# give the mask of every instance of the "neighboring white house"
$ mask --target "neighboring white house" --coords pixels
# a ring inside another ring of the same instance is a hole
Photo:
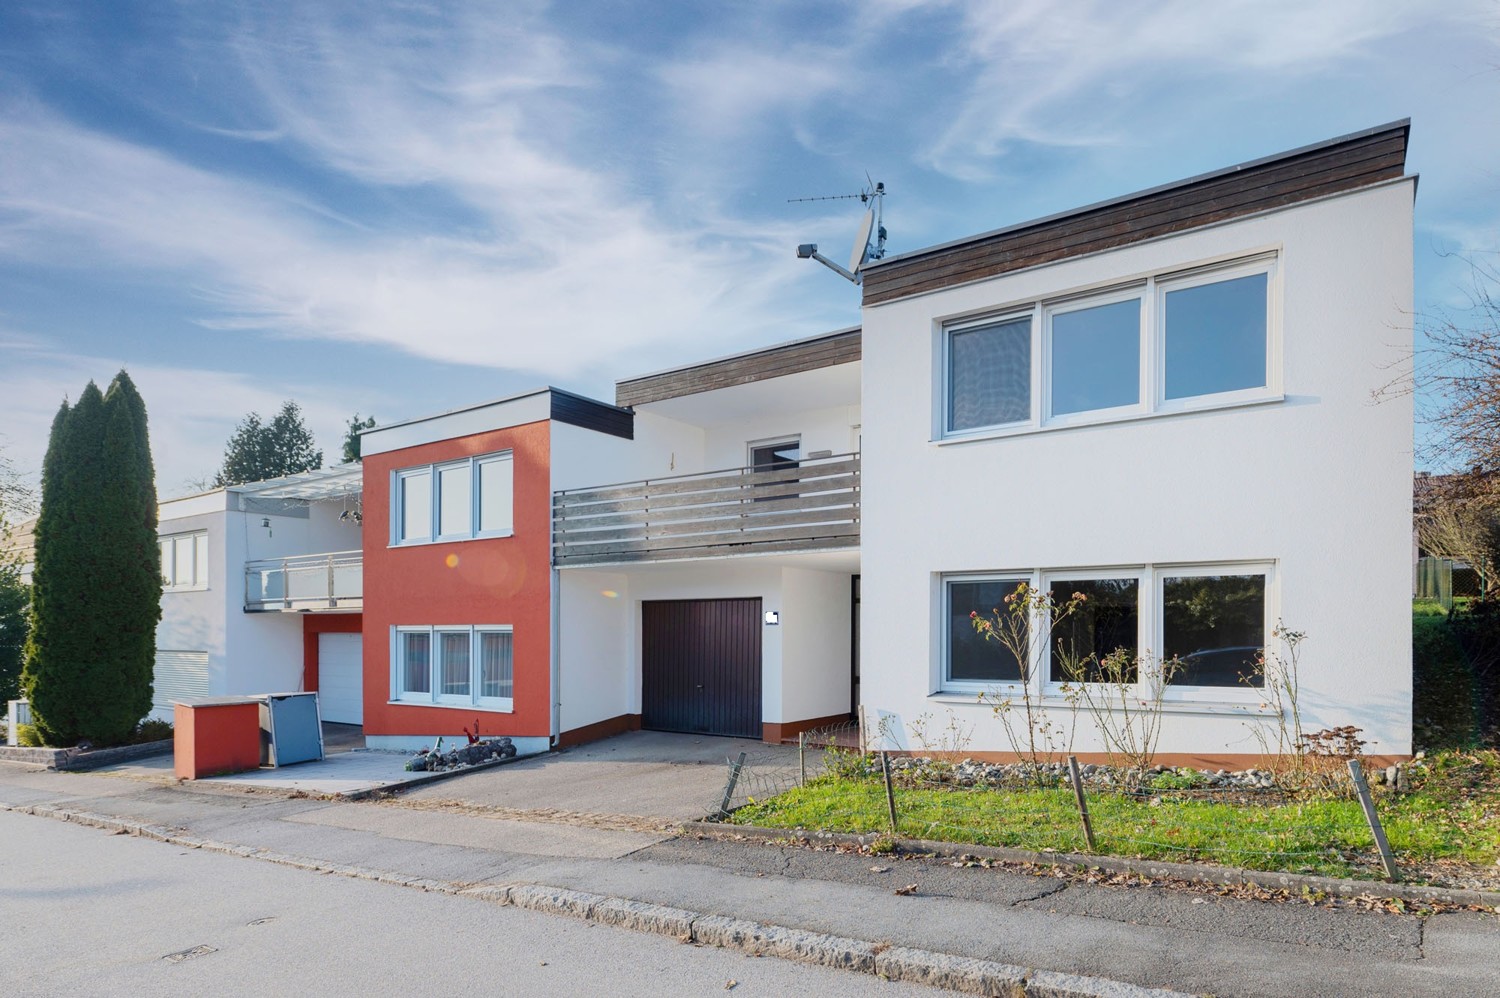
[[[1403,176],[1407,123],[1401,122],[1154,190],[873,264],[864,273],[863,700],[899,733],[924,713],[973,726],[973,750],[1009,750],[993,700],[1021,696],[1018,666],[976,636],[969,614],[991,612],[1022,581],[1067,600],[1077,591],[1091,598],[1074,622],[1085,651],[1124,646],[1142,654],[1142,697],[1155,659],[1176,656],[1188,667],[1168,691],[1161,757],[1244,757],[1260,750],[1251,727],[1270,724],[1266,693],[1243,682],[1258,649],[1285,654],[1273,631],[1278,621],[1307,634],[1300,659],[1300,704],[1306,731],[1354,724],[1377,755],[1404,755],[1411,750],[1410,565],[1412,410],[1409,398],[1376,404],[1371,397],[1411,348],[1413,176]],[[1066,727],[1071,713],[1046,649],[1032,668],[1031,693],[1054,723]],[[1105,747],[1085,711],[1074,747],[1085,754]]]
[[[359,465],[349,465],[268,481],[235,486],[162,502],[159,507],[159,535],[163,573],[162,620],[158,627],[152,717],[171,719],[174,699],[302,690],[304,682],[306,634],[316,632],[307,619],[311,615],[358,615],[362,605],[360,505],[361,478]],[[344,703],[323,703],[326,718],[358,722]],[[357,711],[358,649],[350,660]],[[358,642],[357,624],[353,635],[332,640]]]

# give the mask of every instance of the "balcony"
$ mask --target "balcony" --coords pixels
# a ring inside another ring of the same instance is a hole
[[[245,570],[246,590],[244,612],[264,612],[357,611],[362,609],[362,551],[307,555],[247,562]]]
[[[554,563],[558,566],[624,564],[770,553],[854,548],[859,544],[860,496],[860,456],[853,454],[801,461],[797,466],[772,469],[741,468],[554,493]]]

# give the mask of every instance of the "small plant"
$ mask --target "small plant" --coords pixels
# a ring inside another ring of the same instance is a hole
[[[174,728],[171,722],[153,719],[146,719],[141,722],[136,731],[134,741],[138,743],[145,743],[170,739],[174,737]]]
[[[1088,600],[1085,594],[1076,592],[1066,601],[1058,601],[1049,593],[1023,582],[1003,599],[1003,607],[993,609],[987,614],[970,611],[971,626],[987,641],[994,641],[1015,660],[1020,675],[1013,685],[1015,692],[996,690],[980,695],[1000,721],[1015,754],[1029,762],[1033,773],[1040,777],[1042,763],[1054,761],[1071,751],[1080,696],[1070,683],[1064,694],[1069,711],[1069,722],[1065,728],[1044,707],[1034,679],[1037,667],[1052,636]],[[1012,717],[1018,713],[1024,728]]]
[[[896,840],[892,837],[887,835],[881,835],[869,844],[868,848],[869,854],[879,856],[895,854],[897,845]]]
[[[1148,784],[1149,788],[1155,790],[1187,790],[1198,789],[1209,786],[1209,780],[1201,773],[1190,768],[1184,768],[1176,770],[1168,770],[1154,776]]]
[[[17,729],[18,744],[22,747],[40,748],[45,746],[43,738],[35,725],[25,724],[18,724]]]
[[[935,728],[931,713],[924,713],[908,723],[914,742],[920,747],[921,753],[930,759],[933,770],[941,774],[949,771],[964,759],[973,736],[973,725],[964,725],[950,707],[947,712],[947,722],[942,728]]]
[[[1301,743],[1303,751],[1308,755],[1346,760],[1362,757],[1362,748],[1368,743],[1358,737],[1363,729],[1350,725],[1328,729],[1324,729],[1304,736]]]
[[[1182,661],[1176,657],[1158,661],[1148,652],[1139,656],[1128,648],[1118,648],[1098,659],[1090,657],[1071,664],[1070,680],[1080,688],[1082,700],[1092,714],[1112,764],[1142,779],[1152,766],[1163,723],[1165,693],[1171,682],[1183,669]]]
[[[1272,631],[1272,637],[1281,643],[1282,649],[1280,653],[1263,650],[1257,657],[1250,673],[1241,677],[1241,682],[1264,696],[1263,706],[1272,710],[1275,726],[1269,733],[1265,725],[1252,723],[1249,728],[1260,745],[1266,766],[1281,782],[1289,763],[1294,781],[1303,783],[1306,767],[1306,734],[1303,729],[1300,707],[1300,665],[1301,647],[1307,636],[1305,632],[1293,630],[1279,620]]]

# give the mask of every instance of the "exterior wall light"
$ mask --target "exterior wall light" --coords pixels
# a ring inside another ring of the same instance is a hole
[[[774,610],[768,610],[764,612],[764,623],[767,625],[779,625],[779,612]]]

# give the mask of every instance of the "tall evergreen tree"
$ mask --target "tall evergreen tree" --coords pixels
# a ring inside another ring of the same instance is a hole
[[[298,403],[288,400],[269,422],[263,422],[259,414],[252,412],[239,424],[227,444],[223,464],[214,481],[215,487],[221,487],[265,480],[317,469],[322,467],[322,451],[315,448],[312,435],[305,425]]]
[[[124,740],[150,708],[155,628],[160,618],[160,581],[155,494],[144,403],[123,370],[104,396],[91,381],[73,406],[64,403],[56,416],[43,467],[42,508],[36,525],[32,625],[21,684],[42,734],[49,744],[71,744],[83,738],[106,744]]]
[[[362,430],[373,428],[377,423],[373,416],[363,419],[357,411],[347,424],[345,441],[342,450],[342,463],[352,463],[361,461],[360,444],[360,434]]]

